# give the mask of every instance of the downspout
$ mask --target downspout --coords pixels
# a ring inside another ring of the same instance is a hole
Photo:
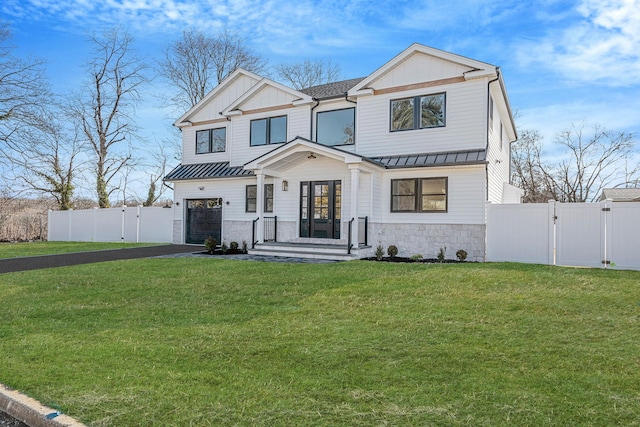
[[[319,105],[320,101],[314,97],[313,96],[312,100],[315,101],[315,105],[311,108],[310,113],[310,131],[309,140],[314,141],[313,136],[313,113],[315,108]]]
[[[485,169],[485,176],[486,190],[485,200],[489,201],[488,200],[489,192],[488,184],[489,176],[489,165],[488,161],[489,151],[489,125],[490,113],[489,108],[491,104],[490,99],[491,95],[490,90],[491,83],[497,82],[500,78],[500,68],[496,66],[496,71],[497,77],[487,83],[487,106],[486,110],[487,114],[486,119],[486,146],[485,151],[487,158],[487,163]]]
[[[348,102],[352,103],[357,104],[357,101],[353,101],[349,99],[348,98],[348,92],[345,92],[345,100]]]

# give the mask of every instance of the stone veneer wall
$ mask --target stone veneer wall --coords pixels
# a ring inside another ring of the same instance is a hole
[[[368,244],[375,250],[376,245],[381,245],[385,248],[385,257],[388,245],[397,245],[399,252],[399,256],[410,256],[420,254],[425,258],[435,258],[441,248],[446,248],[446,259],[456,259],[456,252],[461,249],[467,252],[467,261],[485,261],[485,225],[443,224],[392,224],[370,223],[369,228]]]
[[[183,243],[182,240],[182,220],[173,220],[173,224],[172,241],[175,244],[179,244]]]
[[[241,247],[244,240],[250,248],[251,247],[252,229],[252,221],[241,221],[223,220],[223,235],[222,237],[228,246],[231,241],[237,242]]]

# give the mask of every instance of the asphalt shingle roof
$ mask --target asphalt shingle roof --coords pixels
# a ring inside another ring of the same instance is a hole
[[[614,201],[640,201],[640,188],[605,188],[602,192],[600,199],[602,201],[606,199],[610,199]]]
[[[343,97],[345,96],[346,92],[362,81],[366,77],[352,79],[319,85],[299,90],[303,93],[319,100]]]

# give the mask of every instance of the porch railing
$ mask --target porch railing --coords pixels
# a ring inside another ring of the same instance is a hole
[[[268,241],[277,242],[277,215],[272,217],[264,217],[264,241]]]
[[[254,218],[252,225],[252,246],[251,244],[252,249],[254,249],[257,242],[256,236],[257,234],[256,230],[256,226],[260,218],[259,217],[255,219]]]
[[[348,234],[347,253],[350,254],[351,254],[351,250],[353,246],[352,239],[352,225],[355,219],[356,218],[350,218],[352,219],[348,221]]]

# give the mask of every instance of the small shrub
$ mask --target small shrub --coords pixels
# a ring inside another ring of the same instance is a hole
[[[397,246],[393,245],[390,245],[387,249],[387,254],[392,258],[393,258],[398,255],[398,250]]]
[[[414,261],[418,261],[423,259],[423,255],[421,254],[415,254],[410,257],[410,259]]]
[[[438,252],[437,257],[438,261],[441,263],[445,260],[446,254],[446,247],[441,247]]]
[[[456,256],[458,259],[458,260],[462,262],[466,260],[467,256],[467,252],[466,251],[461,249],[456,252]]]
[[[221,250],[224,256],[228,250],[228,247],[225,241],[223,241],[221,245]]]
[[[230,250],[237,251],[239,247],[239,246],[238,242],[232,241],[231,243],[230,241],[229,248]]]
[[[246,254],[247,252],[248,254],[248,245],[246,241],[244,239],[242,242],[242,252]]]
[[[210,236],[205,240],[204,244],[207,251],[211,254],[214,252],[217,245],[217,240],[211,236]]]
[[[384,247],[383,249],[382,245],[378,245],[375,252],[375,256],[378,261],[382,260],[382,259],[384,255]]]

